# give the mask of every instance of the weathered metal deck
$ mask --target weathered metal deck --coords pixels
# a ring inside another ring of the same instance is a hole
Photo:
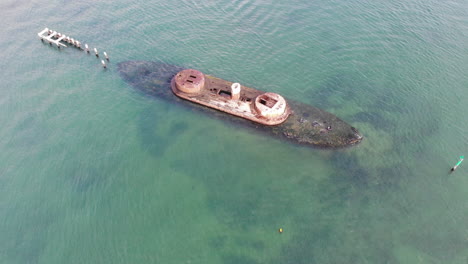
[[[274,93],[267,93],[235,83],[229,82],[225,80],[204,74],[196,70],[191,69],[187,69],[178,73],[172,78],[171,85],[172,91],[179,97],[189,101],[225,112],[232,115],[247,119],[260,124],[267,125],[277,125],[283,123],[291,113],[289,106],[283,97]]]

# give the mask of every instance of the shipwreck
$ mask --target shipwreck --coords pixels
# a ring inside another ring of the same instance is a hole
[[[144,92],[168,100],[177,101],[181,103],[189,104],[193,107],[231,121],[246,125],[273,136],[300,144],[322,147],[343,147],[359,143],[363,137],[357,129],[331,113],[301,102],[287,99],[276,93],[266,92],[245,86],[206,74],[194,69],[186,69],[168,64],[144,61],[130,61],[119,63],[119,72],[124,79],[135,87]]]

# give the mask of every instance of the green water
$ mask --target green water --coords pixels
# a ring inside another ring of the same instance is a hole
[[[448,171],[468,149],[466,106],[468,98],[468,3],[462,0],[444,1],[386,1],[352,0],[275,2],[271,1],[150,1],[130,2],[108,1],[51,1],[47,3],[6,0],[0,4],[3,25],[0,35],[1,72],[0,101],[0,263],[222,263],[227,264],[292,263],[468,263],[468,174],[464,162],[453,175]],[[362,144],[341,150],[323,150],[292,145],[143,94],[124,82],[117,73],[116,63],[129,60],[156,60],[180,66],[196,68],[206,73],[317,106],[339,116],[360,130],[366,136]],[[58,49],[41,42],[35,35],[45,27],[59,31],[110,54],[108,70],[103,70],[98,59],[74,48]]]

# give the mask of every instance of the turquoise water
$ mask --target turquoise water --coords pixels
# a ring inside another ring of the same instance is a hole
[[[46,3],[7,0],[0,4],[3,26],[0,32],[0,47],[2,76],[0,106],[0,263],[243,263],[468,263],[468,174],[464,163],[453,175],[447,172],[468,149],[466,106],[468,98],[468,5],[466,1],[385,1],[354,0],[269,2],[265,1],[145,1],[124,3],[117,1],[50,1]],[[317,106],[337,115],[359,129],[366,138],[360,145],[340,150],[326,150],[295,146],[143,94],[124,82],[117,73],[116,63],[129,60],[156,60],[180,66],[196,68],[206,73]],[[111,59],[108,70],[103,70],[98,59],[72,48],[60,50],[39,41],[36,34],[45,27],[54,29],[108,53]]]

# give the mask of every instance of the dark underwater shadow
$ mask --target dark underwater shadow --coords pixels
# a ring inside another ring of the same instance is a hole
[[[146,108],[138,117],[138,130],[140,137],[142,147],[153,156],[158,157],[162,157],[174,142],[179,141],[179,137],[185,133],[190,128],[186,121],[170,121],[164,120],[168,109],[169,105],[161,106],[157,108],[151,107]],[[168,128],[159,126],[169,126]]]

